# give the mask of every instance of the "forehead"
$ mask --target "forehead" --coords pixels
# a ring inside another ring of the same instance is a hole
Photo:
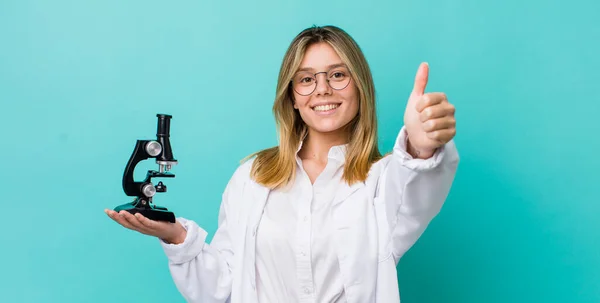
[[[325,42],[321,42],[310,46],[306,50],[304,56],[299,66],[299,70],[315,71],[320,70],[325,70],[335,65],[339,65],[344,64],[340,57],[337,53],[332,46]]]

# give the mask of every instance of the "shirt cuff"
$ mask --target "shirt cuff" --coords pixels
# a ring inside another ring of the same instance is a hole
[[[403,126],[398,135],[395,143],[393,151],[393,155],[400,163],[402,165],[412,170],[419,171],[424,171],[433,169],[437,167],[442,161],[445,155],[446,151],[446,146],[444,145],[438,148],[435,152],[431,158],[425,159],[414,158],[409,154],[407,150],[407,146],[408,134],[405,126]]]
[[[159,239],[159,241],[167,257],[171,263],[179,264],[188,262],[198,256],[202,251],[204,247],[207,235],[206,231],[197,225],[194,221],[183,218],[177,218],[177,222],[185,228],[187,232],[183,243],[177,244],[171,244]]]

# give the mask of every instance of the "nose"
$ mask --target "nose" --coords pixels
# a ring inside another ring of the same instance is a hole
[[[331,88],[327,82],[327,74],[326,72],[322,72],[320,73],[315,74],[316,79],[317,79],[316,83],[317,87],[316,86],[315,93],[318,95],[329,95],[333,92]]]

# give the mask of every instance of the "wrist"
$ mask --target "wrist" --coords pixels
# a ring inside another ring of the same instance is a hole
[[[413,158],[418,159],[426,159],[431,158],[434,154],[436,150],[436,149],[431,150],[429,149],[420,149],[416,148],[413,144],[412,145],[409,138],[407,138],[407,142],[406,147],[407,145],[407,151]]]
[[[181,224],[177,223],[176,222],[177,227],[176,228],[176,232],[171,236],[163,238],[162,240],[168,244],[172,244],[176,245],[180,244],[184,242],[187,235],[187,231]]]

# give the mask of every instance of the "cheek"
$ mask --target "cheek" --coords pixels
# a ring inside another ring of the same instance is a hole
[[[344,92],[343,96],[345,100],[347,100],[350,104],[349,108],[353,111],[358,111],[359,103],[358,98],[359,100],[359,95],[358,91],[354,86],[353,89],[346,92]]]
[[[348,115],[352,117],[356,116],[359,112],[359,103],[357,99],[354,99],[348,108]]]
[[[309,100],[309,97],[303,96],[295,96],[294,107],[296,109],[304,110],[303,109],[308,106],[307,105]]]

